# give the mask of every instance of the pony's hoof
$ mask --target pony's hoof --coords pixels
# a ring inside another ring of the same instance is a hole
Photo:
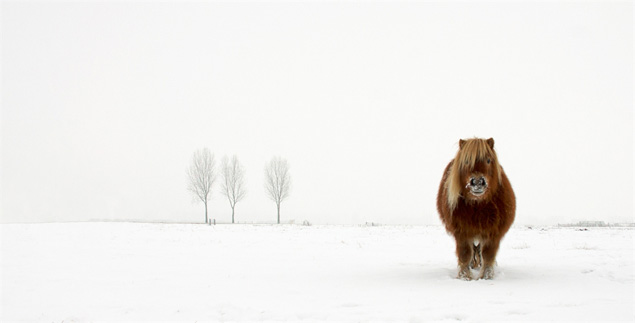
[[[472,274],[469,268],[468,267],[464,267],[459,270],[458,276],[457,278],[462,280],[469,281],[473,279]]]
[[[483,279],[490,280],[494,278],[495,274],[494,269],[492,266],[489,266],[484,268],[481,274],[481,277],[479,278]]]

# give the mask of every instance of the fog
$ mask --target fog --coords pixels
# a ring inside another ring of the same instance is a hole
[[[195,150],[208,146],[219,163],[222,156],[236,154],[246,170],[247,196],[236,207],[236,222],[275,222],[276,206],[264,193],[264,165],[277,155],[289,161],[292,186],[289,198],[281,206],[281,220],[330,224],[384,223],[389,224],[439,224],[435,201],[443,169],[454,156],[461,138],[494,137],[498,157],[517,194],[516,224],[553,224],[585,220],[633,222],[633,4],[629,2],[429,3],[338,3],[296,2],[252,3],[2,2],[1,95],[1,222],[41,222],[105,220],[183,222],[204,221],[204,209],[187,190],[186,171]],[[220,222],[231,222],[231,208],[216,184],[210,205],[210,217]]]

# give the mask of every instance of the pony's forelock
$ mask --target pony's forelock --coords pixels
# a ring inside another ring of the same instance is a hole
[[[502,170],[495,152],[486,139],[473,138],[461,142],[459,149],[451,167],[445,184],[444,185],[447,192],[447,201],[451,212],[455,209],[458,203],[463,185],[461,182],[461,174],[468,171],[472,171],[478,161],[483,161],[490,157],[494,170],[494,176],[498,178],[498,183],[502,184]]]

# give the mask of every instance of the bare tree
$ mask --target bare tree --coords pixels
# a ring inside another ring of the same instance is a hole
[[[222,165],[221,174],[223,179],[222,184],[221,193],[228,198],[232,212],[232,223],[234,223],[234,214],[236,203],[242,200],[246,196],[244,169],[238,160],[237,156],[233,155],[230,161],[226,155],[222,161]]]
[[[287,161],[279,157],[275,157],[265,166],[265,188],[269,198],[275,202],[277,207],[277,213],[278,225],[280,222],[280,206],[283,200],[285,200],[289,195],[291,180],[289,172],[289,165]]]
[[[215,166],[215,158],[208,148],[204,148],[201,150],[197,150],[193,155],[192,162],[187,172],[189,181],[188,190],[192,192],[195,197],[201,200],[205,206],[205,223],[208,223],[208,201],[210,197],[212,187],[216,179]]]

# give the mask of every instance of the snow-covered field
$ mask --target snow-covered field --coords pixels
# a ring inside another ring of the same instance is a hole
[[[352,226],[224,225],[213,226],[176,224],[86,223],[80,224],[1,224],[1,321],[36,320],[52,322],[108,320],[251,321],[510,321],[542,320],[605,321],[615,320],[633,321],[635,300],[634,229],[594,228],[583,231],[572,228],[513,228],[503,241],[498,257],[497,277],[490,281],[463,281],[454,278],[457,272],[453,241],[441,227],[397,226],[365,227]]]

